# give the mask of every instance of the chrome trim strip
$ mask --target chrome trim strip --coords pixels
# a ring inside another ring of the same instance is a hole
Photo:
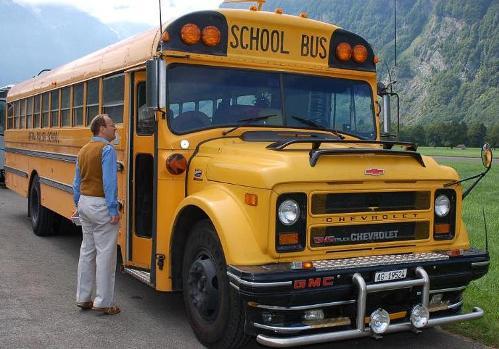
[[[128,268],[124,267],[124,272],[128,274],[142,282],[150,286],[153,286],[150,281],[150,273],[144,271]]]
[[[11,167],[7,166],[4,166],[5,171],[22,177],[27,178],[29,177],[27,172]]]
[[[271,310],[284,311],[291,311],[304,310],[318,308],[323,308],[341,305],[353,304],[357,301],[353,298],[352,300],[340,301],[325,303],[313,304],[309,305],[297,306],[286,307],[278,306],[265,305],[261,304],[251,305],[258,308],[259,308]]]
[[[490,261],[484,261],[480,262],[473,262],[472,261],[471,266],[474,267],[486,266],[490,264]]]
[[[47,185],[60,190],[73,194],[73,187],[67,184],[52,180],[44,177],[40,177],[40,183],[43,184]]]
[[[48,152],[22,149],[9,147],[5,148],[6,152],[24,155],[28,156],[48,159],[64,161],[65,162],[76,163],[77,157],[76,155],[72,155],[57,153]]]
[[[276,348],[281,348],[295,346],[299,346],[322,343],[341,340],[358,338],[372,336],[370,330],[366,329],[362,331],[357,329],[350,330],[335,332],[324,333],[292,337],[290,338],[274,337],[263,335],[257,335],[257,342],[263,345]],[[426,328],[454,322],[477,319],[483,316],[484,313],[482,309],[475,307],[471,313],[456,315],[446,316],[429,320]],[[397,324],[390,324],[385,333],[389,333],[412,330],[413,329],[412,324],[408,322]]]
[[[429,292],[430,294],[441,293],[457,291],[461,291],[467,288],[467,286],[462,286],[460,287],[450,288],[440,289],[430,290]]]
[[[449,255],[438,253],[411,253],[409,254],[381,255],[357,257],[342,259],[313,261],[315,269],[320,271],[366,267],[391,265],[406,263],[421,262],[430,262],[444,260],[449,260]]]
[[[307,325],[292,327],[271,326],[257,323],[253,323],[253,324],[256,328],[260,328],[265,330],[272,331],[276,333],[285,334],[290,334],[299,332],[312,329],[314,327]]]
[[[262,282],[252,282],[244,280],[231,273],[227,270],[227,275],[233,280],[240,285],[242,284],[243,285],[252,287],[256,288],[275,287],[290,286],[292,283],[292,281],[276,282],[260,283]]]

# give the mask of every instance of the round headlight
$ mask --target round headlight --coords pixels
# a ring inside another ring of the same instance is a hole
[[[384,333],[387,329],[390,323],[390,318],[388,312],[385,310],[380,308],[371,313],[370,319],[370,327],[372,331],[376,334],[380,334]]]
[[[421,305],[417,305],[411,310],[410,320],[412,324],[415,328],[421,328],[425,327],[428,323],[429,317],[429,312],[427,308]]]
[[[287,225],[292,225],[297,222],[300,214],[300,209],[298,203],[293,200],[289,199],[282,202],[279,207],[278,212],[279,219],[282,224]]]
[[[435,200],[435,214],[440,217],[445,217],[450,211],[450,202],[449,198],[445,195],[439,195]]]

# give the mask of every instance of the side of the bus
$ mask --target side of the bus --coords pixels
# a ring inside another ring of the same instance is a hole
[[[9,188],[28,198],[28,212],[32,220],[34,232],[39,235],[48,235],[54,233],[63,217],[69,218],[74,211],[72,183],[78,150],[89,140],[91,135],[88,126],[92,118],[99,113],[107,113],[111,115],[118,126],[119,139],[121,140],[116,146],[119,162],[125,163],[126,135],[123,114],[129,112],[125,105],[130,103],[125,101],[125,95],[129,93],[124,72],[118,72],[31,95],[18,99],[9,99],[6,126],[6,183]],[[118,164],[119,170],[120,201],[123,201],[126,178],[123,165]]]

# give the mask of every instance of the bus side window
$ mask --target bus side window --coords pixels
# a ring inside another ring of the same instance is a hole
[[[34,107],[33,124],[33,128],[39,128],[40,126],[40,121],[41,101],[41,95],[36,95],[34,98]]]
[[[146,103],[146,82],[140,82],[137,86],[137,107],[136,114],[137,116],[136,131],[138,135],[150,135],[154,133],[154,114],[151,112],[149,112]]]
[[[124,99],[124,74],[120,74],[109,77],[103,79],[103,112],[107,114],[112,118],[115,123],[123,123]]]
[[[83,124],[83,93],[84,87],[83,83],[82,83],[75,85],[73,88],[73,125],[76,126],[82,126]]]
[[[47,92],[42,95],[42,123],[41,127],[44,128],[48,127],[49,125],[49,93]]]
[[[51,91],[51,97],[50,99],[51,103],[50,108],[51,112],[50,113],[50,127],[59,127],[59,94],[60,90],[59,89],[57,90]]]
[[[25,129],[26,113],[26,99],[24,99],[20,101],[20,123],[19,128],[23,129],[24,127]]]
[[[204,113],[205,114],[211,119],[213,116],[213,101],[211,100],[201,100],[203,101],[199,101],[199,111]]]
[[[176,103],[177,104],[170,104],[169,109],[169,116],[170,118],[174,118],[178,116],[180,112],[180,105]]]
[[[62,89],[61,94],[61,126],[63,127],[67,127],[71,126],[70,109],[70,87],[67,87]]]
[[[14,103],[10,103],[8,104],[7,119],[7,129],[12,129],[14,126]]]
[[[20,109],[20,101],[16,101],[15,103],[14,118],[14,123],[13,128],[19,128]]]
[[[0,134],[2,134],[3,135],[5,119],[6,117],[6,113],[5,102],[4,100],[0,100]]]
[[[93,79],[86,83],[87,87],[86,102],[86,125],[89,125],[91,121],[99,112],[99,79]]]
[[[32,128],[33,107],[33,97],[29,97],[27,100],[26,120],[26,127],[28,128]]]

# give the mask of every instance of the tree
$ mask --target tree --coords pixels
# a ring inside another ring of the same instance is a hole
[[[487,142],[494,148],[497,148],[495,147],[499,146],[499,122],[492,127],[489,127],[486,138]]]
[[[484,124],[482,123],[472,123],[468,129],[468,137],[466,144],[469,146],[476,147],[480,147],[484,142],[486,136],[487,130]]]
[[[464,144],[466,140],[467,131],[467,127],[464,122],[452,121],[451,123],[444,126],[446,128],[445,132],[444,141],[444,146],[454,147],[460,144]]]

